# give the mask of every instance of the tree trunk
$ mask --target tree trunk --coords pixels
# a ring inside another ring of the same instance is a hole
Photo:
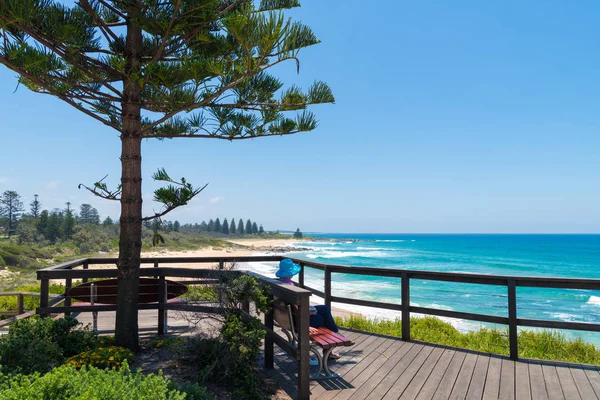
[[[122,145],[121,162],[122,166],[121,181],[122,186],[118,269],[118,298],[115,335],[117,345],[126,347],[135,351],[138,349],[138,313],[139,275],[141,250],[142,216],[141,132],[141,114],[140,101],[141,87],[137,80],[130,78],[139,72],[142,46],[142,30],[132,22],[136,14],[135,10],[128,13],[126,45],[125,54],[126,59],[125,78],[123,82],[124,98],[122,104],[122,114],[123,128],[121,137]]]

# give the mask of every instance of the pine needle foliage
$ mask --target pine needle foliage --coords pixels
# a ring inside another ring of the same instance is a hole
[[[334,102],[331,90],[325,83],[317,81],[305,91],[294,85],[284,89],[284,83],[268,71],[271,67],[290,60],[299,68],[298,52],[320,42],[308,26],[285,17],[283,9],[301,6],[298,0],[264,0],[259,2],[244,0],[141,0],[137,1],[81,0],[71,7],[54,0],[0,0],[0,62],[19,74],[19,82],[35,92],[53,95],[97,120],[119,131],[124,130],[122,121],[124,93],[123,83],[128,77],[141,91],[139,104],[142,109],[142,137],[148,138],[205,137],[231,140],[273,135],[285,135],[314,129],[318,123],[314,114],[306,109],[311,104]],[[129,66],[126,32],[128,22],[142,28],[142,43],[139,64],[134,69]]]

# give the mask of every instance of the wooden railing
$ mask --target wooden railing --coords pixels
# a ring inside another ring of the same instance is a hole
[[[264,326],[267,332],[265,339],[265,368],[273,368],[273,344],[275,343],[298,362],[298,399],[309,399],[309,364],[308,323],[310,295],[314,294],[323,298],[326,305],[330,306],[333,302],[400,311],[402,318],[402,340],[410,340],[410,317],[413,313],[508,325],[510,358],[518,360],[518,326],[600,332],[600,324],[517,318],[517,287],[600,290],[600,279],[580,279],[508,276],[438,272],[334,265],[293,258],[302,268],[298,276],[298,287],[282,285],[277,281],[256,274],[252,274],[271,287],[272,295],[298,306],[300,315],[298,328],[300,340],[298,348],[292,346],[273,330],[272,314],[265,315]],[[411,305],[411,280],[420,280],[502,286],[506,288],[507,317],[439,309]],[[72,307],[69,298],[64,298],[65,306],[57,307],[48,302],[49,279],[64,279],[67,290],[72,286],[73,279],[114,278],[117,274],[117,269],[89,269],[89,265],[116,264],[117,258],[88,258],[67,263],[37,271],[38,278],[41,282],[40,306],[37,311],[42,315],[59,312],[111,311],[117,308],[113,305]],[[160,267],[161,264],[187,263],[214,264],[222,269],[226,263],[241,262],[278,262],[287,256],[251,256],[247,257],[173,257],[143,258],[141,264],[154,266],[141,268],[140,276],[157,277],[162,280],[168,277],[208,278],[214,275],[214,270],[185,268]],[[332,273],[397,278],[401,279],[398,289],[400,304],[336,296],[332,291]],[[139,304],[138,309],[158,309],[159,333],[164,333],[160,324],[166,310],[200,311],[204,312],[219,311],[209,307],[166,303],[166,296],[161,296],[156,304]],[[313,268],[324,272],[324,285],[322,290],[305,285],[305,268]]]
[[[0,292],[0,297],[13,297],[13,296],[17,298],[16,310],[9,310],[0,312],[0,316],[5,316],[10,317],[0,321],[0,328],[4,328],[14,322],[19,320],[28,318],[35,315],[35,311],[25,311],[25,305],[24,301],[25,297],[40,297],[40,293],[34,292],[16,292],[13,291],[9,292]],[[60,295],[56,295],[50,294],[49,297],[52,298],[61,297]]]
[[[353,267],[327,264],[300,259],[291,259],[301,265],[302,269],[298,278],[300,286],[323,298],[326,305],[330,307],[332,302],[401,311],[402,327],[402,340],[410,340],[410,319],[411,313],[415,313],[483,322],[508,325],[510,359],[518,360],[518,327],[530,327],[600,332],[600,324],[518,318],[516,288],[523,287],[596,290],[600,290],[600,279],[583,279],[505,276],[408,270],[364,267]],[[501,286],[506,287],[508,316],[506,317],[415,306],[410,306],[410,283],[411,279]],[[331,273],[340,273],[381,277],[400,278],[401,282],[398,293],[401,300],[400,304],[334,296],[331,289]],[[305,285],[304,281],[305,267],[313,268],[324,272],[324,287],[322,291]]]

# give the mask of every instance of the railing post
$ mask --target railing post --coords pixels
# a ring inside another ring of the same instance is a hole
[[[72,305],[72,301],[71,297],[68,297],[67,294],[71,288],[72,286],[72,278],[67,278],[65,281],[65,298],[64,305],[69,307]],[[68,316],[72,313],[68,312],[65,312],[65,316]]]
[[[158,335],[165,335],[166,310],[165,308],[167,296],[167,290],[165,278],[162,273],[159,278],[159,291],[158,308],[159,306],[158,313]]]
[[[298,310],[299,314],[298,323],[298,334],[299,338],[298,349],[299,353],[298,358],[298,400],[309,400],[310,396],[310,353],[309,330],[309,319],[310,315],[309,310],[309,296],[303,296],[299,298]]]
[[[324,272],[324,293],[325,297],[324,301],[326,306],[331,309],[331,273],[330,269],[326,266]]]
[[[221,260],[219,262],[219,270],[223,270],[224,268],[224,262],[225,261]]]
[[[274,366],[274,343],[270,336],[266,335],[264,342],[264,365],[265,369],[272,369]],[[274,326],[273,317],[273,298],[274,297],[270,296],[269,303],[271,306],[268,310],[264,315],[264,324],[268,329],[273,330]]]
[[[509,337],[510,359],[515,361],[518,360],[518,341],[517,318],[516,288],[516,284],[514,279],[508,279],[507,285],[508,287],[508,307],[509,329]]]
[[[90,289],[90,305],[94,307],[97,297],[97,288],[95,284],[91,282]],[[94,331],[98,331],[98,311],[92,311],[92,317],[93,321],[92,326]]]
[[[159,266],[159,264],[156,260],[154,263],[154,268],[158,268]],[[156,274],[152,276],[155,278],[158,278],[159,276],[160,275]]]
[[[299,287],[304,288],[304,280],[305,266],[303,263],[299,263],[301,269],[298,276],[298,281]]]
[[[89,264],[86,260],[83,264],[83,269],[86,270],[89,268]],[[88,278],[86,277],[85,277],[82,279],[82,283],[84,283],[88,282]]]
[[[410,284],[408,272],[404,271],[401,275],[401,296],[402,318],[401,316],[402,324],[402,340],[409,341],[410,339]]]
[[[40,300],[39,307],[42,308],[47,308],[48,306],[49,294],[49,279],[45,278],[42,278],[40,284]],[[45,311],[39,311],[39,315],[43,318],[48,316],[48,313]]]
[[[17,299],[17,315],[24,313],[24,298],[23,294],[18,294]]]

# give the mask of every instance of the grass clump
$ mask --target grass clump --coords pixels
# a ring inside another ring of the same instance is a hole
[[[74,399],[97,399],[110,400],[133,399],[162,400],[214,400],[214,396],[208,393],[206,389],[194,384],[187,384],[178,389],[160,374],[143,375],[140,371],[132,372],[125,361],[121,370],[105,370],[89,367],[78,369],[73,366],[61,366],[42,376],[38,373],[30,375],[10,375],[0,374],[0,398],[10,400]]]
[[[411,338],[415,340],[501,355],[509,355],[509,348],[508,331],[504,329],[495,329],[483,328],[479,330],[463,333],[459,331],[450,324],[434,317],[422,317],[418,318],[411,318]],[[555,331],[542,331],[520,330],[518,340],[519,357],[589,364],[600,364],[600,350],[593,345],[585,342],[581,339],[569,339],[562,333]],[[384,320],[369,318],[362,316],[351,316],[344,318],[335,317],[336,322],[339,326],[362,331],[401,337],[402,329],[401,320]]]

